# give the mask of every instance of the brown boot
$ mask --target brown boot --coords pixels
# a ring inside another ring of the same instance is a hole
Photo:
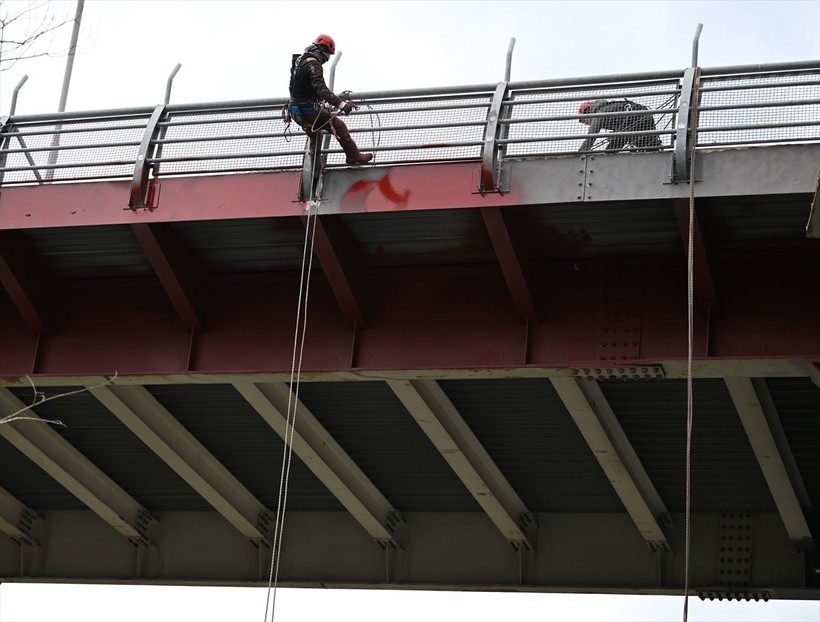
[[[357,150],[354,154],[346,153],[346,163],[349,165],[357,165],[364,164],[369,162],[373,159],[374,155],[371,153],[362,153]]]
[[[336,137],[346,156],[346,163],[349,165],[357,165],[364,164],[372,160],[374,156],[372,153],[364,153],[360,152],[357,146],[345,124],[337,118],[334,118],[334,126]]]

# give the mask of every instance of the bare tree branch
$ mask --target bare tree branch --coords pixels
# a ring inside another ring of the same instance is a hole
[[[15,421],[28,420],[34,421],[67,427],[61,420],[46,420],[36,416],[26,416],[22,414],[45,402],[74,395],[107,385],[114,381],[117,376],[116,370],[114,375],[101,383],[92,386],[47,397],[46,398],[44,392],[38,391],[31,378],[29,376],[25,376],[31,385],[33,392],[32,403],[4,417],[0,418],[0,425],[10,423]]]
[[[59,56],[65,53],[54,54],[51,50],[54,44],[56,32],[67,24],[72,23],[73,19],[57,19],[50,0],[38,1],[0,0],[0,72],[10,69],[19,61],[46,56]]]

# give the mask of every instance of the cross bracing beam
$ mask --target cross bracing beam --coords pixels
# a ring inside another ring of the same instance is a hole
[[[397,528],[404,521],[398,512],[300,400],[296,402],[287,383],[233,383],[235,388],[283,440],[291,439],[292,450],[340,502],[380,547],[402,548],[395,532]],[[292,428],[288,425],[289,401]]]
[[[471,430],[455,407],[435,380],[387,380],[388,385],[444,458],[499,531],[515,550],[535,551],[535,541],[528,532],[536,525],[533,516]]]
[[[508,218],[500,208],[481,208],[481,214],[492,243],[514,305],[519,316],[524,322],[537,322],[538,318],[531,285],[533,269],[522,253],[521,245],[512,232]]]
[[[134,223],[131,227],[183,324],[190,329],[200,330],[203,324],[199,298],[199,284],[202,280],[199,270],[190,254],[165,223]]]
[[[315,220],[305,221],[306,226],[315,227],[314,249],[327,279],[342,312],[350,325],[363,327],[366,322],[364,305],[365,281],[364,266],[361,258],[349,233],[337,215],[315,216]]]
[[[315,282],[311,288],[312,301],[327,295],[328,304],[311,304],[309,334],[315,336],[306,342],[303,372],[324,373],[335,371],[378,373],[384,370],[430,370],[519,368],[524,361],[531,367],[598,367],[600,316],[607,311],[600,295],[601,274],[593,271],[551,272],[549,285],[563,295],[550,298],[550,320],[525,327],[513,308],[502,275],[467,272],[453,275],[431,267],[414,278],[388,272],[373,287],[372,323],[356,334],[342,321],[328,290]],[[137,279],[106,280],[105,287],[88,287],[97,280],[66,279],[60,283],[60,333],[35,339],[4,296],[0,296],[0,344],[0,378],[20,378],[33,373],[45,376],[94,376],[116,370],[122,375],[220,374],[265,372],[290,373],[293,323],[290,304],[284,306],[281,288],[268,286],[264,276],[228,276],[208,283],[208,321],[215,329],[193,335],[182,328],[160,287],[133,287]],[[805,287],[818,277],[817,262],[801,262],[791,266],[757,270],[726,268],[722,303],[734,312],[709,326],[709,351],[697,354],[700,365],[734,359],[760,362],[796,358],[814,361],[819,358],[820,324],[814,319],[820,304],[820,288]],[[680,267],[661,265],[640,275],[643,291],[653,293],[636,300],[641,304],[639,357],[629,364],[664,364],[686,359],[686,286]],[[286,283],[291,290],[296,298],[295,278]],[[800,299],[799,306],[777,302]],[[231,304],[237,300],[253,300],[254,304]],[[745,375],[766,376],[767,371]],[[795,373],[805,377],[805,367]]]
[[[805,365],[808,375],[816,387],[820,388],[820,361],[806,361]]]
[[[116,483],[64,439],[46,421],[24,420],[0,425],[0,434],[57,481],[121,534],[135,544],[149,544],[147,525],[154,519],[141,505]],[[0,389],[0,417],[9,416],[27,406],[6,389]],[[25,416],[40,419],[34,410],[25,410]]]
[[[737,377],[724,379],[730,395],[750,442],[766,482],[790,539],[802,546],[812,549],[816,548],[799,500],[798,491],[803,488],[802,482],[794,482],[789,473],[786,456],[780,450],[772,427],[769,422],[776,420],[778,416],[764,381],[754,379]],[[793,477],[800,477],[795,468]]]
[[[14,238],[12,232],[0,232],[0,283],[7,292],[31,331],[36,334],[45,332],[48,326],[47,317],[47,310],[50,297],[49,291],[50,279],[34,257]]]
[[[693,212],[693,220],[691,224],[693,243],[693,272],[694,304],[700,309],[708,309],[716,315],[720,313],[720,303],[716,287],[714,263],[710,260],[712,253],[708,239],[708,233],[704,217],[707,213],[702,199],[698,201]],[[689,217],[689,199],[674,199],[672,202],[682,241],[684,253],[688,253],[689,233],[690,228]]]
[[[244,536],[255,543],[270,544],[269,531],[273,517],[267,508],[175,418],[142,386],[108,386],[90,389],[91,393],[144,443],[152,450]]]
[[[0,486],[0,530],[16,542],[38,546],[40,543],[33,532],[32,523],[40,519],[36,512],[24,504],[5,489]]]
[[[668,515],[668,511],[649,478],[616,417],[597,383],[593,380],[577,380],[573,378],[550,378],[554,387],[625,507],[631,518],[651,550],[670,551],[670,545],[659,521],[664,520]]]

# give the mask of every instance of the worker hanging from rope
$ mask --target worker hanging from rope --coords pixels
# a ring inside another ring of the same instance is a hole
[[[345,123],[331,110],[331,106],[346,115],[358,108],[356,104],[333,93],[327,86],[324,79],[322,66],[335,51],[335,41],[327,34],[320,34],[302,55],[294,55],[292,64],[289,91],[290,95],[288,110],[292,119],[306,131],[310,142],[309,151],[312,160],[315,155],[322,130],[326,128],[336,137],[346,156],[346,164],[357,165],[366,163],[373,159],[373,154],[360,152]]]

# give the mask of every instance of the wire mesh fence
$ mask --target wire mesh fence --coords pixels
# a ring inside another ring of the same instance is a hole
[[[266,106],[249,110],[171,112],[165,121],[160,122],[158,138],[153,142],[157,145],[156,153],[149,161],[153,167],[155,175],[176,175],[198,173],[236,172],[300,167],[306,141],[301,135],[297,137],[287,134],[281,120],[280,107]]]
[[[625,142],[622,147],[639,148],[640,146],[606,135],[634,131],[654,132],[638,143],[651,142],[654,150],[670,147],[679,93],[679,83],[675,81],[629,85],[614,84],[585,89],[560,89],[513,92],[511,100],[507,105],[508,118],[503,121],[509,128],[506,139],[500,141],[506,148],[506,157],[558,155],[614,147],[620,142]],[[596,138],[584,149],[585,134],[602,134]],[[585,101],[590,104],[589,112],[582,112]]]
[[[127,177],[132,175],[141,139],[149,116],[136,115],[123,118],[107,118],[8,124],[0,135],[0,179],[4,184],[21,183],[36,183],[103,178]]]
[[[400,164],[482,159],[487,142],[488,119],[499,110],[498,128],[490,143],[501,159],[549,157],[596,150],[657,151],[673,149],[678,121],[683,71],[579,80],[509,83],[502,102],[494,102],[495,85],[386,93],[364,94],[357,113],[343,118],[361,149],[376,153],[375,164]],[[0,184],[7,185],[126,178],[133,178],[143,155],[153,177],[301,169],[306,145],[305,133],[296,124],[285,125],[282,115],[285,99],[168,106],[155,126],[151,126],[152,108],[5,118],[0,133]],[[699,88],[698,147],[706,147],[820,141],[820,63],[797,63],[799,69],[783,69],[782,65],[705,74]],[[327,167],[344,166],[345,156],[333,138],[326,140]]]
[[[706,78],[702,81],[698,126],[698,146],[723,146],[814,141],[820,140],[820,72],[808,73],[781,73],[765,76],[722,77]]]
[[[426,161],[473,159],[480,158],[485,124],[492,93],[482,95],[453,98],[434,98],[373,101],[365,100],[364,105],[356,115],[344,118],[361,149],[375,152],[377,163],[391,164]],[[344,159],[340,152],[335,158],[331,156],[329,164],[341,163]]]

